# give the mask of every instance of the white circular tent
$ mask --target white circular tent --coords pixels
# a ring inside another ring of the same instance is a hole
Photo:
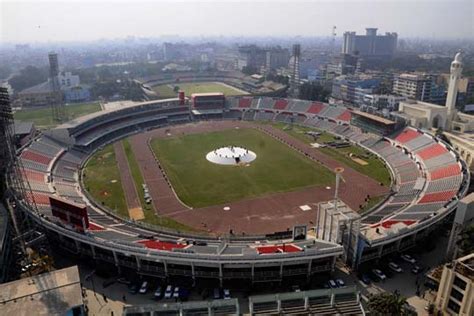
[[[230,146],[222,147],[210,152],[206,155],[206,159],[211,162],[216,164],[225,165],[234,165],[247,164],[253,161],[257,157],[255,153],[247,149],[240,147]]]

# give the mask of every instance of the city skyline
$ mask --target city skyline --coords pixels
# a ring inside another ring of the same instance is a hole
[[[386,32],[397,32],[401,38],[419,37],[424,38],[468,39],[473,37],[473,27],[472,22],[473,6],[472,2],[463,0],[449,1],[419,1],[415,3],[378,0],[337,2],[321,1],[273,1],[259,1],[255,2],[243,1],[206,2],[189,0],[176,2],[167,1],[130,3],[123,1],[79,2],[75,1],[37,2],[22,1],[16,2],[1,0],[0,43],[50,42],[63,41],[79,42],[106,39],[124,38],[128,36],[145,37],[157,37],[176,34],[184,37],[243,36],[251,37],[268,36],[330,36],[333,24],[337,26],[337,35],[340,39],[344,31],[354,31],[362,35],[367,27],[378,27],[380,35]]]

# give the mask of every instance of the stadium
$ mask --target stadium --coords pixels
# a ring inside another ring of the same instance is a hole
[[[195,280],[211,280],[221,283],[246,280],[250,283],[312,278],[334,269],[338,257],[354,270],[392,253],[401,252],[422,242],[455,209],[459,199],[467,193],[470,177],[463,160],[449,145],[427,131],[405,126],[344,107],[309,101],[266,97],[225,97],[219,93],[194,95],[189,100],[182,94],[175,98],[136,103],[83,116],[41,133],[17,153],[23,167],[25,183],[31,189],[24,199],[20,193],[9,197],[10,205],[28,216],[46,231],[49,239],[78,258],[93,258],[97,264],[121,273],[128,271],[161,278],[186,277]],[[93,182],[104,176],[92,173],[115,163],[119,174],[105,179],[106,192],[93,191]],[[327,148],[350,148],[357,157],[344,154],[345,164]],[[210,156],[235,165],[228,166],[206,160]],[[121,184],[124,196],[111,196],[115,189]],[[121,198],[127,213],[116,211]],[[371,174],[362,168],[366,164],[372,172],[375,168],[382,174]],[[133,162],[126,157],[130,150],[135,158]],[[216,190],[219,194],[209,197],[206,192]],[[140,183],[136,180],[136,169],[141,174]],[[246,162],[249,151],[256,155]],[[115,152],[115,161],[107,160]]]

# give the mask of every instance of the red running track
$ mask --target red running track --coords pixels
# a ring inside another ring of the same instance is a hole
[[[286,230],[298,224],[312,225],[316,218],[316,209],[315,204],[333,199],[334,193],[334,188],[328,189],[318,186],[309,187],[298,191],[270,194],[254,198],[218,205],[196,209],[190,209],[181,203],[167,182],[151,150],[148,146],[148,140],[157,137],[166,137],[167,131],[173,135],[183,135],[210,132],[233,128],[264,128],[265,132],[281,139],[285,142],[309,155],[330,169],[343,166],[345,170],[343,174],[344,181],[340,185],[339,195],[342,200],[356,211],[363,204],[367,195],[376,196],[387,194],[390,188],[382,186],[376,181],[346,166],[299,140],[292,137],[283,131],[267,125],[262,125],[239,121],[209,121],[180,125],[158,129],[133,136],[131,142],[134,151],[142,173],[150,191],[155,209],[161,215],[170,217],[182,223],[195,228],[217,234],[228,233],[231,229],[234,234],[260,234]],[[303,211],[298,207],[302,205],[310,205],[313,209],[309,211]],[[229,212],[222,209],[226,206],[230,207]]]

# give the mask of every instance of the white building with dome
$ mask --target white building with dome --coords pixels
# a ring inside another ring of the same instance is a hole
[[[401,101],[399,107],[399,112],[392,112],[396,116],[401,117],[406,120],[409,125],[419,129],[443,129],[446,135],[461,156],[466,162],[472,173],[474,170],[474,149],[472,143],[474,140],[474,116],[457,111],[455,106],[458,92],[458,85],[462,75],[463,66],[462,57],[462,53],[458,52],[451,64],[448,90],[445,107],[430,103],[413,100]]]

